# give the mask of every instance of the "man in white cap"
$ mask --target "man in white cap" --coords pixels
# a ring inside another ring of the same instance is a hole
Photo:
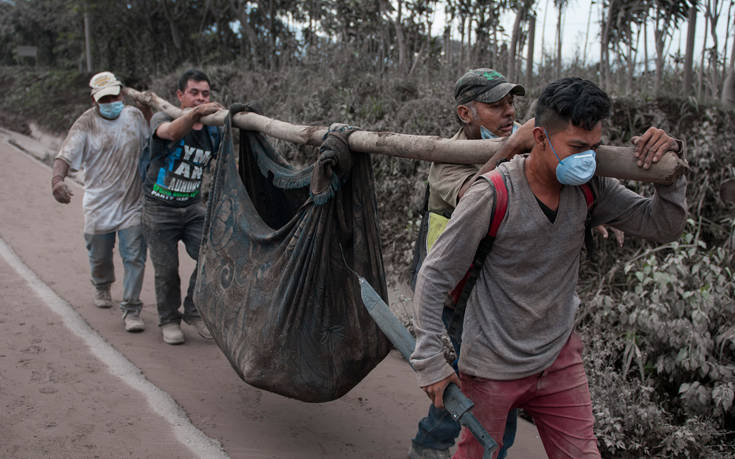
[[[112,307],[110,288],[115,279],[112,259],[116,236],[119,240],[119,251],[124,267],[123,290],[121,306],[125,329],[129,332],[142,332],[145,326],[140,316],[142,305],[140,298],[146,255],[146,246],[141,222],[142,206],[142,189],[138,166],[140,155],[146,143],[149,131],[147,120],[150,116],[150,109],[145,116],[138,108],[124,105],[122,98],[122,83],[110,72],[101,72],[91,78],[90,83],[93,106],[82,114],[73,124],[54,162],[52,178],[52,192],[55,199],[62,204],[68,204],[73,194],[64,180],[70,171],[83,170],[84,194],[83,202],[84,218],[84,235],[90,263],[92,284],[95,288],[94,303],[98,308]]]

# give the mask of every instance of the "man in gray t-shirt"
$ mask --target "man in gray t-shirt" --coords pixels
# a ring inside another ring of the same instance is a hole
[[[146,249],[141,222],[142,200],[138,161],[148,135],[147,119],[138,108],[123,105],[121,89],[122,85],[111,72],[100,72],[90,79],[91,95],[94,106],[86,111],[74,122],[54,162],[52,184],[52,194],[58,202],[65,204],[70,202],[72,194],[64,180],[70,170],[83,170],[84,192],[83,204],[84,214],[84,233],[91,270],[91,280],[95,288],[95,305],[104,308],[112,307],[110,287],[114,281],[113,250],[117,236],[124,269],[122,308],[125,329],[130,332],[143,332],[144,325],[140,316],[142,305],[140,298],[146,254]]]
[[[443,406],[442,393],[449,382],[461,383],[462,391],[475,402],[475,414],[494,439],[502,439],[507,411],[521,407],[533,417],[549,457],[599,457],[593,426],[594,422],[589,391],[581,356],[581,342],[573,332],[574,315],[580,302],[575,292],[588,210],[585,196],[579,185],[589,182],[595,194],[595,204],[590,213],[593,225],[610,224],[628,234],[662,242],[676,240],[686,221],[686,179],[681,176],[673,185],[655,185],[655,195],[647,199],[622,186],[616,179],[595,177],[595,150],[600,143],[603,119],[609,117],[610,105],[609,97],[592,82],[576,78],[565,78],[547,85],[539,99],[533,132],[533,149],[528,157],[517,157],[497,168],[508,189],[508,206],[494,243],[467,302],[459,363],[459,379],[443,357],[441,335],[443,328],[441,316],[445,296],[465,273],[482,238],[487,234],[496,192],[488,180],[475,181],[458,204],[446,228],[429,253],[418,276],[414,298],[417,344],[411,359],[420,384],[438,408]],[[462,435],[455,458],[481,457],[483,449],[467,430]],[[645,166],[651,158],[641,159],[640,163]],[[680,148],[672,141],[671,149]]]

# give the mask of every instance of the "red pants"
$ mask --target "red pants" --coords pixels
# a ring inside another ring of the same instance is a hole
[[[460,373],[461,389],[475,404],[473,413],[497,442],[502,440],[508,412],[514,408],[522,408],[533,417],[547,454],[549,458],[600,458],[596,438],[593,431],[594,420],[589,390],[581,356],[582,344],[578,336],[573,332],[552,366],[538,374],[516,380],[492,380],[475,377]],[[482,459],[482,446],[467,429],[463,428],[455,459]]]

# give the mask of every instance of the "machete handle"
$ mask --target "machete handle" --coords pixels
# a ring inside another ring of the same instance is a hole
[[[415,339],[392,312],[388,306],[372,287],[366,279],[358,275],[363,304],[380,329],[399,352],[410,362],[410,358],[415,346]],[[464,395],[456,384],[450,383],[444,391],[444,405],[447,410],[458,423],[467,427],[474,436],[482,445],[484,450],[483,459],[491,459],[493,451],[497,448],[497,444],[484,428],[477,418],[471,413],[474,403]]]
[[[476,417],[472,414],[471,410],[475,405],[467,396],[463,394],[458,386],[451,382],[446,388],[443,395],[445,408],[458,423],[468,428],[483,447],[483,459],[491,459],[494,451],[498,446],[495,441],[485,429]]]

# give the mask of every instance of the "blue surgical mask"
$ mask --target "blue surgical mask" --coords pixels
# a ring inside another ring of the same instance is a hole
[[[481,125],[481,135],[482,139],[489,139],[498,138],[498,136],[496,135],[491,131],[485,127]],[[518,127],[514,122],[512,130],[511,135],[517,131]]]
[[[109,103],[99,103],[99,111],[101,115],[105,118],[112,120],[117,118],[120,114],[124,107],[123,101],[117,101]]]
[[[561,184],[575,186],[581,185],[589,181],[596,171],[596,154],[594,150],[588,150],[571,155],[561,160],[555,152],[551,141],[551,137],[544,128],[544,132],[547,137],[552,151],[559,161],[556,168],[556,175],[557,179]]]

